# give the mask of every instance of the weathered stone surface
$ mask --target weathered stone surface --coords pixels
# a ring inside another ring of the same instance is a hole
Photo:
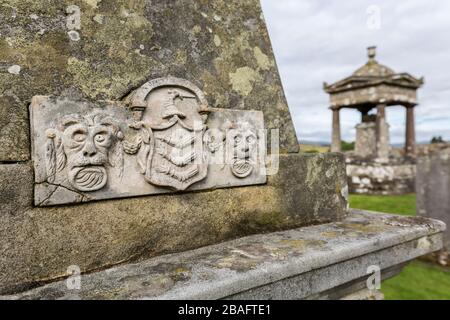
[[[278,174],[268,177],[267,185],[212,190],[204,192],[190,192],[173,195],[161,195],[84,203],[83,204],[51,207],[32,207],[32,197],[28,194],[28,209],[19,211],[10,206],[0,207],[0,291],[5,292],[26,287],[39,281],[56,279],[66,274],[69,265],[79,265],[83,272],[105,267],[141,257],[153,256],[167,252],[177,252],[255,233],[286,229],[300,226],[339,220],[345,216],[347,207],[347,191],[344,160],[342,154],[329,154],[307,155],[293,154],[281,155]],[[23,188],[31,189],[33,178],[28,165],[24,164],[19,166],[26,174],[28,183],[15,183],[9,186],[11,194],[21,194]],[[5,169],[6,181],[15,181],[17,173]]]
[[[416,165],[412,163],[394,164],[386,164],[374,162],[366,162],[352,163],[348,158],[347,160],[346,170],[348,178],[348,184],[350,193],[370,194],[379,194],[384,195],[413,193],[415,190]]]
[[[0,95],[7,91],[20,102],[12,114],[17,114],[19,120],[11,122],[14,132],[0,133],[2,141],[1,160],[23,160],[30,157],[23,138],[28,132],[25,122],[28,105],[34,95],[60,95],[71,90],[93,100],[118,100],[150,79],[165,77],[169,75],[184,78],[194,83],[204,91],[211,107],[263,111],[267,129],[280,128],[281,152],[298,152],[298,143],[282,88],[260,6],[257,0],[238,1],[231,3],[227,1],[140,0],[131,2],[126,0],[96,1],[68,0],[48,2],[29,0],[3,0],[0,4],[0,35]],[[4,118],[2,109],[1,124],[10,121]]]
[[[0,92],[0,160],[5,162],[10,161],[25,161],[29,159],[29,141],[28,116],[27,109],[23,107],[23,104],[18,97],[11,93],[4,92],[3,87]]]
[[[417,214],[426,217],[438,219],[444,221],[448,226],[450,223],[450,145],[445,148],[434,150],[417,158],[416,195],[417,193]],[[450,252],[450,232],[448,229],[444,236],[446,250]]]
[[[11,215],[20,214],[24,211],[29,208],[32,201],[32,183],[33,175],[31,166],[27,164],[0,164],[0,202],[1,206],[0,210],[0,214],[9,214]]]
[[[0,297],[4,299],[218,299],[222,298],[235,299],[270,299],[339,298],[338,294],[328,291],[368,277],[368,268],[375,265],[380,268],[382,277],[393,275],[392,269],[397,267],[421,255],[440,249],[442,245],[442,231],[446,228],[443,223],[436,220],[417,217],[407,217],[352,210],[351,214],[341,222],[313,226],[262,235],[255,235],[191,251],[154,258],[139,263],[129,264],[82,276],[80,289],[68,289],[65,281],[56,282],[33,290],[15,295]]]
[[[261,111],[216,109],[210,108],[201,90],[186,80],[171,77],[151,80],[133,93],[128,104],[118,101],[98,101],[94,103],[69,100],[65,98],[34,96],[30,107],[33,148],[33,159],[35,170],[35,205],[41,206],[152,194],[189,190],[200,190],[266,183],[266,144],[263,115]]]

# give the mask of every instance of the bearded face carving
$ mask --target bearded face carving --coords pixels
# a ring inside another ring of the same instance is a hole
[[[123,161],[121,141],[123,138],[123,134],[114,119],[106,114],[99,113],[95,113],[84,116],[76,114],[66,116],[62,118],[56,129],[51,129],[47,130],[48,143],[46,156],[47,160],[47,181],[53,182],[57,173],[67,167],[67,178],[72,187],[80,191],[95,191],[102,188],[106,185],[108,177],[106,167],[109,165],[113,167],[118,167],[118,174],[121,175],[123,165]]]
[[[230,169],[235,176],[239,178],[244,178],[250,175],[252,172],[256,162],[256,155],[258,136],[256,131],[248,122],[238,123],[236,128],[229,130],[228,137],[230,146],[229,155],[231,156],[230,163]]]

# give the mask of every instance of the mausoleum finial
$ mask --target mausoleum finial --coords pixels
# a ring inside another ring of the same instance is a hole
[[[369,60],[374,60],[374,59],[376,55],[376,46],[371,46],[367,48],[367,52],[368,54]]]

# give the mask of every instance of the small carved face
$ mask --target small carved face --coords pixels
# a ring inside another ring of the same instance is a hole
[[[235,130],[232,135],[232,140],[234,152],[234,157],[241,159],[248,159],[251,155],[256,146],[257,137],[254,131],[250,129],[246,129],[244,130]]]
[[[83,191],[93,191],[98,190],[105,186],[107,179],[107,173],[105,167],[109,162],[109,152],[121,135],[120,129],[111,118],[105,115],[97,114],[84,117],[71,115],[63,118],[62,125],[62,145],[67,160],[68,174],[69,182],[77,189]]]
[[[63,143],[66,154],[68,158],[68,164],[73,167],[77,166],[96,165],[105,165],[108,161],[108,150],[114,141],[113,134],[110,127],[98,124],[94,126],[89,126],[85,123],[78,123],[67,128],[63,134]]]
[[[230,165],[232,173],[237,177],[242,178],[249,176],[253,170],[254,161],[255,153],[257,145],[257,140],[258,138],[255,130],[247,123],[240,123],[237,129],[231,129],[228,136],[230,140],[230,145],[232,149],[231,154]]]

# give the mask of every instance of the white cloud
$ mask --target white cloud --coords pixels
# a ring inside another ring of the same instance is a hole
[[[328,96],[322,89],[322,82],[332,83],[347,76],[366,62],[366,46],[377,45],[377,60],[398,72],[408,72],[418,77],[425,76],[425,85],[419,91],[419,105],[416,109],[416,135],[418,141],[428,141],[434,135],[441,135],[450,141],[450,44],[448,40],[450,29],[450,1],[432,0],[381,0],[377,1],[357,0],[338,1],[318,0],[261,0],[263,9],[284,87],[298,136],[302,140],[330,141],[331,132],[331,113],[328,109]],[[404,111],[401,107],[389,108],[387,114],[391,129],[391,142],[398,143],[404,141]],[[346,110],[340,115],[343,139],[354,140],[354,127],[361,118],[356,111]],[[367,8],[372,5],[380,6],[381,28],[375,30],[367,27]]]

